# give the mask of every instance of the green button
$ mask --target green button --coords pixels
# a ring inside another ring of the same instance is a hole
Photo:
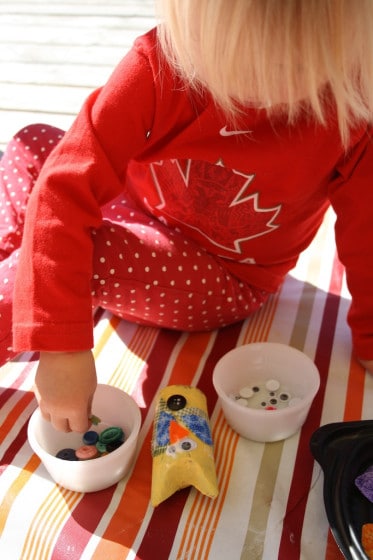
[[[105,453],[107,451],[106,446],[106,444],[102,443],[99,441],[95,443],[97,450],[101,453]]]
[[[104,444],[107,445],[107,444],[122,440],[124,435],[123,430],[119,427],[110,427],[104,430],[103,431],[99,436],[99,441]]]

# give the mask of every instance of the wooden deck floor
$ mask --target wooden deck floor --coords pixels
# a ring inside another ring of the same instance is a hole
[[[92,90],[106,81],[114,67],[129,49],[135,37],[155,24],[153,0],[72,0],[68,1],[52,0],[0,0],[0,150],[4,149],[5,144],[18,129],[32,122],[45,122],[65,129],[69,127],[83,101]]]

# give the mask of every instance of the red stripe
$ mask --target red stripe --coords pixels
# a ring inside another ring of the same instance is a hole
[[[28,419],[22,426],[17,435],[12,441],[11,445],[9,447],[5,452],[1,460],[0,471],[0,476],[8,466],[13,464],[15,457],[19,452],[25,443],[27,439],[27,433]]]
[[[25,366],[20,372],[11,386],[6,388],[0,392],[0,408],[3,407],[6,402],[13,396],[14,392],[18,391],[20,386],[23,384],[28,377],[30,373],[34,368],[35,364],[29,361]]]
[[[143,401],[145,405],[141,410],[143,422],[151,404],[159,388],[160,381],[167,367],[171,355],[182,333],[175,331],[161,330],[147,360],[147,367],[138,382],[132,394],[133,398],[139,403]]]
[[[52,554],[52,560],[79,560],[91,537],[100,522],[112,499],[116,486],[98,492],[85,494],[62,529]],[[171,331],[160,331],[152,350],[147,361],[148,365],[146,384],[142,386],[142,395],[146,403],[146,409],[141,409],[143,420],[148,410],[149,405],[158,389],[159,380],[165,369],[175,346],[181,334]]]
[[[340,297],[334,294],[340,293],[342,281],[341,264],[335,259],[330,287],[326,301],[318,341],[315,357],[315,363],[319,370],[321,380],[320,389],[313,403],[307,420],[302,429],[295,463],[284,523],[278,558],[280,560],[294,560],[300,558],[301,548],[301,537],[308,494],[311,483],[314,461],[309,448],[309,441],[314,431],[319,427],[321,418],[327,378],[328,374],[335,330],[340,302]]]
[[[186,501],[189,495],[189,490],[185,489],[178,492],[155,508],[137,554],[137,560],[151,560],[154,558],[169,558],[170,553],[173,545],[175,536]],[[213,410],[217,399],[212,383],[212,371],[214,366],[221,356],[230,350],[235,347],[242,327],[242,322],[238,324],[222,329],[218,333],[204,368],[197,386],[206,395],[209,412]],[[195,373],[191,371],[191,377]]]

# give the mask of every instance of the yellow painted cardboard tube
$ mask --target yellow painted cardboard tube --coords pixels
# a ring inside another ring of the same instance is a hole
[[[214,498],[219,494],[213,452],[213,444],[207,410],[206,397],[199,389],[182,385],[171,385],[158,392],[152,441],[152,477],[151,502],[153,506],[157,506],[177,491],[186,487],[193,486],[204,495]]]

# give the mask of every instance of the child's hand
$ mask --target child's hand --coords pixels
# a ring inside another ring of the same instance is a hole
[[[360,364],[371,374],[373,375],[373,360],[361,360],[359,359]]]
[[[36,373],[35,384],[35,393],[43,417],[51,422],[56,429],[65,432],[71,431],[84,432],[88,429],[90,423],[88,418],[91,414],[91,405],[97,382],[94,359],[91,350],[75,352],[41,352],[39,365]]]

